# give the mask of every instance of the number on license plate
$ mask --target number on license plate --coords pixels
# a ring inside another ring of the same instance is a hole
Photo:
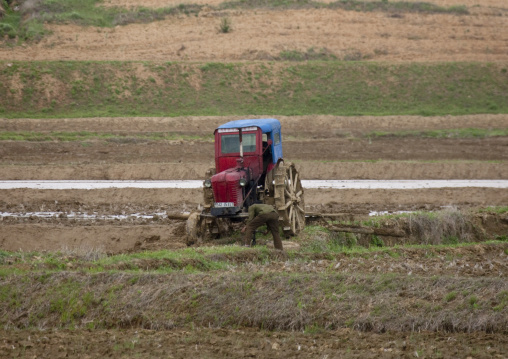
[[[234,207],[234,203],[232,202],[216,202],[215,205],[215,207]]]

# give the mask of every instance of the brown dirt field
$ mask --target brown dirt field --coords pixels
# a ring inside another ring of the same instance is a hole
[[[483,179],[487,180],[508,178],[508,166],[505,165],[506,161],[490,163],[486,163],[471,161],[463,161],[455,162],[446,160],[442,162],[432,163],[416,161],[387,161],[383,160],[376,162],[335,162],[307,161],[299,160],[295,162],[299,171],[305,180],[348,179],[374,179],[385,180],[406,179],[410,180],[425,179]],[[213,167],[213,162],[194,162],[182,160],[182,163],[159,162],[137,163],[116,163],[110,164],[91,161],[87,163],[35,164],[26,164],[22,163],[0,165],[0,180],[78,180],[192,180],[201,179],[208,168]]]
[[[124,253],[130,251],[165,249],[173,250],[187,247],[183,237],[185,233],[184,222],[177,224],[167,223],[163,225],[98,225],[94,223],[72,224],[64,227],[60,224],[54,225],[35,224],[7,225],[2,225],[2,235],[0,235],[0,246],[3,250],[12,251],[59,251],[63,249],[77,250],[88,248],[94,248],[107,253]]]
[[[297,163],[305,179],[508,179],[508,167],[504,164],[508,159],[508,138],[502,137],[460,139],[444,138],[386,137],[364,137],[372,131],[419,131],[460,128],[508,129],[508,115],[472,115],[468,116],[423,117],[415,116],[362,117],[310,116],[280,117],[285,137],[284,153],[286,158]],[[93,140],[85,142],[54,142],[0,141],[0,180],[31,179],[201,179],[207,168],[214,165],[212,140],[189,140],[155,141],[126,138],[106,141]],[[24,119],[14,120],[4,119],[0,121],[0,131],[34,131],[38,132],[79,131],[114,133],[128,137],[154,131],[201,137],[210,136],[220,124],[239,117],[180,117],[176,118],[104,118],[82,119]],[[309,120],[315,125],[309,128]]]
[[[187,358],[191,357],[222,358],[331,358],[412,358],[417,357],[474,358],[503,358],[508,348],[508,341],[505,334],[454,334],[425,332],[421,333],[386,333],[380,334],[356,332],[351,330],[332,331],[315,334],[296,332],[278,332],[244,329],[231,330],[223,329],[197,329],[162,331],[124,329],[120,330],[104,330],[40,331],[34,330],[0,331],[0,354],[6,357],[45,358],[99,358],[104,357],[127,358]]]
[[[282,51],[325,48],[340,59],[353,55],[368,61],[411,62],[469,61],[508,63],[508,6],[505,0],[432,0],[440,6],[466,5],[470,15],[406,13],[395,16],[389,13],[315,9],[273,11],[268,9],[220,11],[205,9],[197,16],[174,16],[158,22],[105,28],[80,27],[73,25],[46,25],[52,33],[36,44],[8,47],[0,39],[0,60],[14,61],[73,60],[213,61],[263,61],[276,59]],[[134,319],[128,326],[107,330],[1,329],[0,333],[0,357],[84,358],[237,357],[279,358],[295,357],[336,358],[413,358],[418,357],[507,358],[508,344],[506,333],[387,332],[375,333],[344,329],[335,331],[318,330],[314,333],[265,331],[258,329],[185,328],[151,331],[137,327]],[[479,139],[385,138],[365,138],[372,131],[417,131],[465,128],[508,129],[508,115],[474,115],[470,116],[421,117],[417,116],[355,117],[317,116],[279,117],[283,125],[285,157],[296,162],[304,179],[508,179],[508,138],[502,137]],[[202,194],[200,190],[134,189],[53,191],[17,189],[0,191],[0,212],[58,211],[65,214],[48,219],[0,217],[0,249],[11,251],[88,251],[93,248],[110,254],[185,247],[185,222],[165,219],[94,220],[82,221],[65,218],[68,213],[129,214],[191,211],[198,208]],[[0,179],[199,179],[213,163],[213,143],[202,140],[148,141],[23,142],[0,141]],[[431,277],[498,279],[508,275],[505,243],[466,247],[422,250],[408,248],[394,249],[399,256],[373,255],[369,258],[337,254],[332,259],[319,252],[314,260],[290,261],[285,256],[257,262],[242,253],[237,258],[241,271],[256,273],[312,273],[341,272],[345,275],[368,274]],[[364,219],[370,210],[436,210],[446,206],[462,208],[508,204],[508,190],[476,188],[412,190],[306,190],[307,211],[341,213],[349,220]],[[218,117],[51,119],[0,119],[0,131],[83,131],[117,133],[127,136],[155,131],[202,137],[211,134],[218,125],[239,117]],[[508,220],[505,216],[478,216],[478,224],[489,236],[506,235]],[[156,8],[187,3],[217,5],[223,0],[146,0],[141,5]],[[135,7],[142,3],[134,0],[105,0],[104,6]],[[233,32],[219,35],[218,26],[223,16],[231,18]],[[158,260],[144,260],[147,272],[159,268]],[[385,244],[391,245],[410,240],[386,237]],[[106,270],[123,270],[120,265]]]
[[[277,58],[281,51],[291,50],[305,52],[310,48],[318,49],[325,48],[340,59],[353,55],[366,60],[399,62],[418,61],[455,61],[506,62],[508,58],[506,31],[501,30],[508,28],[508,14],[506,5],[495,1],[496,8],[472,6],[470,15],[404,13],[396,18],[382,12],[361,12],[323,9],[279,10],[258,9],[254,10],[202,11],[199,16],[179,16],[148,24],[136,24],[101,29],[71,25],[46,25],[51,32],[40,43],[15,47],[0,47],[0,59],[33,61],[48,60],[136,60],[159,61],[216,61],[269,60]],[[233,31],[226,34],[219,33],[218,29],[221,16],[228,16],[232,22]]]
[[[507,115],[475,115],[454,117],[422,117],[414,116],[358,117],[313,116],[281,117],[285,139],[284,149],[286,158],[295,161],[304,179],[508,179],[508,140],[504,137],[478,139],[386,138],[364,138],[364,134],[374,131],[405,131],[460,128],[508,128]],[[209,140],[189,140],[157,141],[127,139],[123,141],[90,140],[84,145],[80,142],[54,142],[0,141],[0,180],[43,179],[137,180],[200,179],[213,163],[213,143]],[[167,248],[177,248],[185,244],[178,222],[125,221],[117,223],[95,221],[88,223],[57,219],[52,221],[31,218],[13,221],[5,219],[1,222],[0,247],[11,250],[57,250],[64,247],[79,248],[86,244],[104,247],[109,253],[146,248],[146,238],[159,238],[158,245]],[[67,191],[17,189],[0,192],[1,211],[8,212],[50,211],[112,214],[169,211],[179,212],[196,210],[203,197],[200,190],[156,189],[71,190]],[[456,189],[391,190],[318,189],[306,191],[306,210],[316,212],[351,213],[353,217],[375,210],[434,210],[443,206],[470,207],[508,204],[508,191],[499,189],[460,188]],[[0,121],[0,131],[82,131],[116,133],[126,136],[149,132],[153,130],[200,137],[210,135],[218,125],[238,117],[183,117],[179,118],[111,118],[43,120],[27,119]],[[316,124],[308,130],[309,120]]]
[[[475,115],[425,117],[421,116],[348,116],[315,115],[297,116],[276,116],[282,126],[284,135],[323,138],[364,134],[374,131],[415,131],[472,128],[488,129],[493,128],[508,128],[508,114],[479,114]],[[156,131],[193,135],[211,135],[216,128],[226,122],[245,118],[249,116],[187,116],[183,117],[117,117],[50,119],[14,119],[0,118],[0,131],[35,131],[39,132],[56,131],[83,131],[130,134],[135,133],[148,133]],[[273,113],[265,116],[255,116],[261,118],[273,117]],[[312,121],[313,127],[307,124]]]

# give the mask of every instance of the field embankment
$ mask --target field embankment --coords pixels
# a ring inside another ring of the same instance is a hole
[[[335,115],[453,115],[481,113],[508,113],[508,74],[506,65],[471,63],[423,63],[397,64],[354,62],[335,62],[282,63],[266,62],[243,63],[137,62],[14,62],[1,61],[0,66],[0,114],[7,118],[24,117],[75,117],[120,116],[257,115],[275,113],[282,115],[330,114]]]

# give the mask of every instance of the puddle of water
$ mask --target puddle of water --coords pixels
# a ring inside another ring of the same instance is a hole
[[[415,213],[415,211],[398,211],[394,212],[386,211],[371,211],[373,212],[369,212],[369,216],[378,216],[393,215],[411,213]]]
[[[32,217],[46,219],[59,218],[63,218],[79,220],[117,220],[140,219],[154,219],[155,217],[163,219],[167,218],[167,213],[163,212],[148,214],[137,213],[131,214],[107,215],[102,215],[95,212],[94,213],[66,212],[0,212],[0,217],[4,218],[8,217],[17,218],[30,218]]]
[[[508,180],[303,180],[301,185],[305,188],[310,189],[328,188],[326,189],[413,189],[446,188],[476,187],[481,188],[508,188]],[[0,189],[17,189],[21,188],[51,190],[82,189],[90,190],[95,189],[120,188],[142,188],[151,189],[160,188],[193,189],[202,187],[202,180],[196,180],[146,181],[86,181],[0,181]]]

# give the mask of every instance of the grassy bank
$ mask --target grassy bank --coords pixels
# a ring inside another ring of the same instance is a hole
[[[488,113],[508,113],[508,70],[500,65],[469,63],[424,64],[390,64],[334,61],[297,63],[157,63],[135,62],[2,62],[0,64],[0,116],[9,118],[30,117],[84,117],[109,116],[262,115],[266,114],[285,115],[323,114],[344,115],[430,115]]]

